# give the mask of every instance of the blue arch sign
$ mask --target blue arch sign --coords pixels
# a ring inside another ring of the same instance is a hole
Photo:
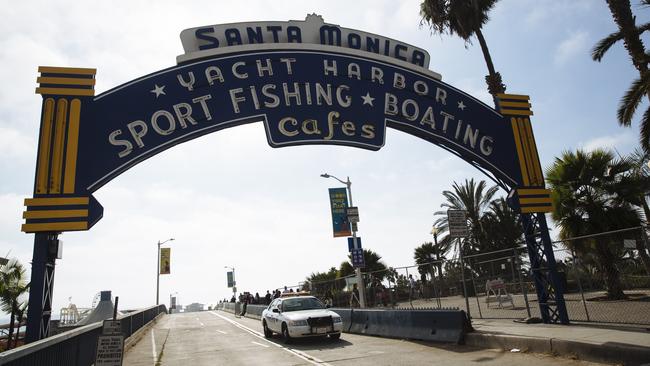
[[[378,150],[385,145],[387,127],[397,129],[442,147],[482,171],[510,193],[510,203],[523,214],[542,214],[551,210],[550,192],[545,188],[529,117],[532,113],[528,96],[507,94],[497,96],[497,109],[493,109],[475,98],[443,82],[440,75],[428,69],[429,55],[425,50],[385,37],[325,23],[319,16],[309,15],[305,21],[242,23],[199,27],[183,30],[181,37],[185,53],[177,58],[177,65],[142,77],[95,96],[95,69],[59,67],[40,67],[37,92],[43,99],[39,147],[33,197],[25,200],[23,232],[48,234],[89,229],[103,216],[103,210],[92,193],[138,163],[171,147],[209,133],[246,123],[263,122],[269,146],[278,147],[312,144],[331,144]]]

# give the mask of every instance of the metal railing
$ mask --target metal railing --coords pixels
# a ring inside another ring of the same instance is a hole
[[[15,366],[89,366],[94,364],[98,336],[102,333],[102,322],[97,322],[49,337],[12,350],[0,353],[0,365]],[[165,305],[158,305],[152,307],[120,316],[123,335],[127,338],[162,313],[167,313]]]
[[[465,255],[462,266],[459,259],[443,259],[375,272],[363,272],[367,307],[396,309],[421,308],[425,309],[459,308],[467,311],[474,318],[505,319],[517,319],[540,316],[535,285],[530,274],[530,268],[525,246],[485,253]],[[650,325],[650,266],[645,266],[641,251],[647,251],[646,227],[634,227],[627,229],[600,233],[555,241],[555,255],[568,313],[571,321],[640,325]],[[313,282],[301,289],[309,288],[312,294],[335,307],[351,307],[351,287],[356,282],[353,276],[329,281]],[[465,283],[463,283],[460,269],[464,267]]]

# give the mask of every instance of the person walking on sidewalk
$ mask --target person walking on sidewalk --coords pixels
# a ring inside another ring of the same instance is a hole
[[[357,284],[353,284],[353,289],[351,293],[350,302],[350,306],[351,308],[355,308],[360,307],[359,295],[359,291],[357,287]]]

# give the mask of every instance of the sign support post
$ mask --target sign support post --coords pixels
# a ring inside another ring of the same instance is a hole
[[[30,343],[47,337],[49,332],[49,327],[52,309],[52,298],[54,283],[55,264],[57,249],[58,233],[54,232],[40,232],[35,234],[30,285],[28,315],[27,313],[26,343]]]
[[[465,299],[467,316],[471,319],[468,295],[465,277],[465,268],[463,256],[462,239],[469,236],[469,229],[467,223],[467,211],[463,210],[453,210],[451,209],[447,211],[449,233],[450,237],[458,239],[458,247],[461,269],[461,278],[463,291],[463,295]]]
[[[365,291],[365,287],[363,278],[360,267],[356,267],[355,270],[356,278],[359,285],[359,299],[361,309],[366,307]],[[355,249],[360,249],[357,236],[357,227],[356,222],[352,227],[353,245]],[[352,207],[354,207],[353,200],[352,201],[351,183],[348,176],[345,183],[347,187],[350,205]]]

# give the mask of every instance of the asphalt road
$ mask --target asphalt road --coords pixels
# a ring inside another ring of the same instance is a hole
[[[236,318],[231,314],[219,311],[165,315],[125,356],[124,365],[164,366],[169,365],[195,366],[212,365],[353,365],[357,366],[370,365],[497,365],[501,366],[516,365],[536,366],[541,365],[594,365],[598,364],[552,357],[546,355],[515,353],[478,349],[472,347],[371,337],[344,333],[339,341],[324,339],[303,339],[286,346],[277,335],[268,340],[263,337],[261,325],[258,320],[246,318]]]

